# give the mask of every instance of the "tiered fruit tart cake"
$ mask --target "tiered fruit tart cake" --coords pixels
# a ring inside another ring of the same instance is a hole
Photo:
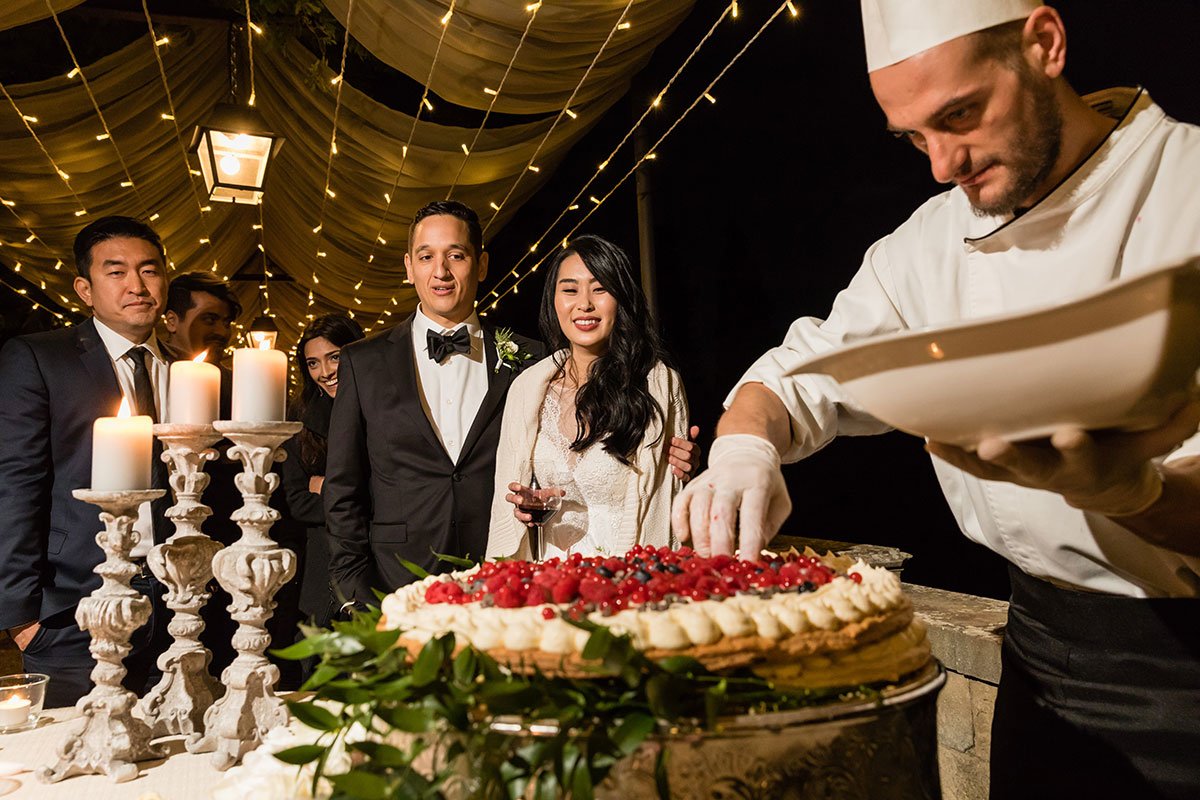
[[[541,562],[515,561],[488,562],[466,571],[427,577],[384,598],[380,628],[402,630],[400,643],[415,654],[431,638],[450,631],[516,672],[532,672],[576,678],[597,677],[599,665],[582,657],[590,632],[570,621],[586,620],[630,637],[634,646],[651,659],[682,655],[694,658],[713,671],[747,667],[781,687],[813,688],[850,686],[895,680],[926,665],[930,657],[925,631],[894,574],[858,561],[812,553],[762,553],[759,560],[739,560],[726,555],[702,557],[690,550],[636,546],[622,557],[573,555]]]

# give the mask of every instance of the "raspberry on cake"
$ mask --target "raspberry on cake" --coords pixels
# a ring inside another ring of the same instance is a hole
[[[636,546],[622,557],[572,555],[540,562],[516,561],[489,562],[467,571],[431,577],[398,590],[383,600],[381,627],[404,629],[400,643],[415,652],[431,637],[449,631],[516,670],[540,669],[543,673],[595,678],[598,666],[581,658],[589,633],[567,621],[586,619],[629,637],[650,658],[691,655],[710,669],[749,667],[785,686],[816,688],[894,680],[925,665],[930,656],[924,630],[894,575],[883,569],[826,556],[763,553],[759,561],[743,561],[728,556],[700,557],[687,547],[676,549]]]

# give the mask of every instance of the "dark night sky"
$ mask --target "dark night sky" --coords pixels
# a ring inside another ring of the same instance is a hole
[[[857,1],[811,0],[798,21],[783,13],[713,90],[717,105],[701,104],[662,145],[652,169],[660,322],[688,390],[693,416],[707,448],[726,392],[755,357],[781,340],[790,321],[801,315],[825,316],[836,292],[850,280],[870,244],[900,224],[925,199],[939,191],[922,154],[888,136],[866,79]],[[898,432],[883,436],[839,439],[810,460],[785,468],[795,509],[783,532],[795,535],[898,546],[915,556],[906,566],[906,580],[1001,598],[1008,595],[1003,560],[959,534],[918,439]],[[1193,53],[1200,26],[1200,4],[1190,0],[1155,0],[1133,4],[1116,0],[1067,0],[1057,4],[1068,29],[1067,78],[1081,94],[1114,85],[1144,85],[1169,115],[1200,124],[1200,96]],[[574,151],[547,186],[492,243],[493,275],[501,275],[557,215],[633,121],[718,16],[724,3],[702,0],[678,32],[662,46],[629,95]],[[772,2],[743,2],[740,19],[721,28],[654,115],[655,138],[667,128],[776,7]],[[637,252],[637,221],[632,180],[582,227]],[[528,280],[493,312],[491,320],[534,334],[541,278]],[[627,149],[606,172],[622,175],[632,162]]]

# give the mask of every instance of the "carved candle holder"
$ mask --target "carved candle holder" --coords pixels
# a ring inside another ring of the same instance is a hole
[[[268,533],[280,516],[268,503],[280,480],[270,467],[287,456],[280,446],[303,427],[300,422],[262,422],[216,421],[213,427],[233,442],[228,455],[241,461],[245,469],[234,478],[245,504],[231,515],[241,530],[241,539],[213,556],[213,569],[218,582],[234,599],[228,609],[239,625],[232,642],[238,656],[221,676],[227,692],[203,715],[204,732],[189,735],[185,747],[191,753],[214,752],[212,764],[222,771],[237,763],[243,754],[257,747],[269,730],[288,723],[286,705],[272,692],[280,671],[263,655],[272,640],[264,625],[275,609],[274,595],[295,573],[297,562],[295,552],[278,546]]]
[[[198,640],[205,626],[199,613],[211,595],[206,588],[213,575],[212,562],[215,555],[223,546],[202,532],[201,527],[213,510],[199,501],[211,478],[204,470],[206,463],[219,457],[213,446],[223,437],[210,425],[184,424],[156,424],[152,430],[165,446],[161,457],[170,467],[169,482],[176,502],[164,514],[175,524],[175,534],[151,549],[147,559],[151,571],[166,588],[165,605],[174,612],[167,628],[174,639],[171,645],[158,659],[157,664],[162,673],[161,681],[135,706],[134,714],[148,725],[155,737],[171,734],[191,734],[203,731],[203,715],[221,693],[219,683],[207,672],[212,655]]]
[[[106,527],[96,537],[106,559],[93,570],[103,578],[101,586],[80,601],[75,615],[80,628],[91,633],[90,651],[97,663],[91,674],[95,687],[75,705],[83,719],[59,746],[57,763],[37,768],[38,779],[53,783],[75,774],[107,774],[115,783],[131,780],[139,774],[134,762],[164,756],[166,752],[150,745],[151,729],[132,714],[137,697],[120,684],[127,670],[122,662],[131,650],[130,635],[147,622],[152,612],[150,599],[129,586],[138,569],[128,558],[141,535],[133,529],[140,504],[162,497],[166,490],[96,491],[81,488],[73,492],[74,497],[102,508],[99,517]]]

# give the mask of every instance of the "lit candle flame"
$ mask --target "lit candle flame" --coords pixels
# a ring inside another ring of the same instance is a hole
[[[127,397],[123,397],[123,398],[116,416],[119,418],[129,418],[132,416],[131,411],[131,406]]]
[[[195,356],[192,360],[195,363],[202,363],[207,360],[208,350],[206,349]]]
[[[266,350],[271,349],[271,344],[268,339],[264,337],[258,343],[258,349]]]

